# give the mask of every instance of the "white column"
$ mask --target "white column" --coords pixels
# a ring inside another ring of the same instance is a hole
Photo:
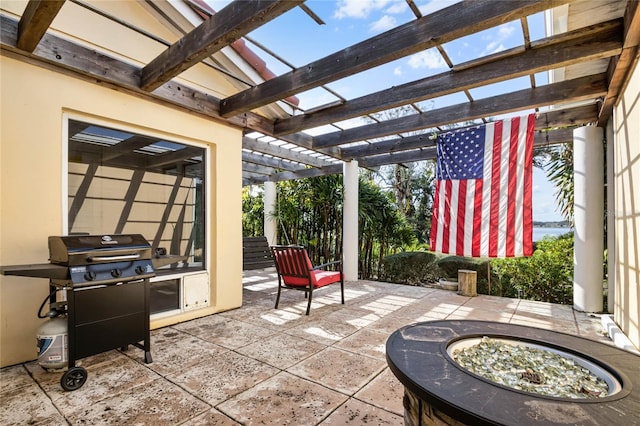
[[[263,224],[264,228],[264,233],[270,246],[276,244],[277,234],[277,228],[278,222],[274,216],[277,192],[276,183],[271,181],[265,181],[264,186],[263,202],[264,204],[264,220]]]
[[[574,308],[579,311],[590,312],[603,312],[603,289],[602,285],[603,277],[604,219],[603,215],[604,205],[604,163],[602,142],[603,138],[603,129],[595,126],[585,126],[574,130],[573,135],[574,165],[574,219],[575,223],[574,242],[574,273],[573,292]]]
[[[613,120],[609,119],[606,129],[607,142],[606,149],[607,178],[606,176],[607,194],[607,213],[606,217],[607,229],[607,255],[608,259],[607,280],[608,284],[607,307],[607,313],[614,313],[615,299],[616,270],[615,219],[615,168],[614,155],[615,157],[614,143]]]
[[[354,160],[349,162],[344,162],[343,173],[343,185],[344,189],[343,212],[343,267],[344,279],[347,281],[356,281],[358,278],[358,203],[359,196],[358,181],[358,162]]]

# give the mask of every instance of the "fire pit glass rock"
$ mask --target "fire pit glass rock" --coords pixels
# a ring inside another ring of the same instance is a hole
[[[447,347],[447,353],[456,363],[469,372],[494,383],[518,390],[551,397],[568,398],[594,398],[603,397],[617,393],[622,388],[614,376],[596,364],[576,355],[520,340],[495,338],[484,336],[480,338],[471,338],[458,340]]]

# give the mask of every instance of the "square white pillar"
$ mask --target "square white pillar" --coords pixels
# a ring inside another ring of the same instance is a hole
[[[343,173],[343,186],[344,190],[343,211],[343,267],[344,279],[347,281],[356,281],[358,278],[358,248],[359,246],[358,231],[359,187],[359,182],[358,177],[359,173],[358,162],[354,160],[349,162],[344,162]]]

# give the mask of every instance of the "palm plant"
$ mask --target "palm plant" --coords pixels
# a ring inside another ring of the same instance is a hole
[[[573,155],[573,144],[563,144],[558,146],[553,149],[548,151],[548,160],[546,170],[546,174],[550,182],[553,183],[556,189],[555,194],[557,204],[563,217],[568,221],[573,223],[574,202]]]
[[[242,217],[243,231],[243,236],[247,237],[263,235],[265,230],[263,230],[264,224],[263,213],[264,209],[263,194],[261,191],[252,191],[253,187],[243,187],[242,192],[242,209],[243,213]]]

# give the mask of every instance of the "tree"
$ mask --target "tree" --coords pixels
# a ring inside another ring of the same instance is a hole
[[[573,144],[565,144],[560,146],[557,150],[551,154],[550,160],[547,167],[547,175],[550,181],[555,185],[556,189],[555,195],[561,213],[566,220],[573,222],[574,204],[573,153]]]
[[[569,222],[573,222],[574,193],[573,166],[573,145],[569,143],[565,144],[553,146],[540,149],[536,149],[534,157],[534,165],[543,169],[548,179],[556,187],[555,196],[561,215]]]
[[[393,200],[391,192],[382,190],[374,181],[361,178],[359,184],[359,205],[360,257],[360,270],[362,279],[370,278],[377,275],[383,257],[415,242],[413,230],[407,223],[406,219],[399,211]]]
[[[243,231],[243,236],[247,237],[263,235],[264,233],[264,211],[263,192],[259,190],[255,190],[255,187],[252,186],[242,187],[242,209],[243,213],[242,217]]]

